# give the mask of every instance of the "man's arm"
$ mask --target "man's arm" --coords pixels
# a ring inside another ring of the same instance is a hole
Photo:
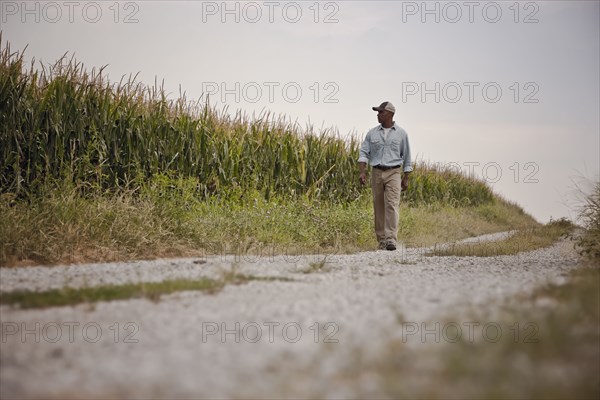
[[[408,189],[409,174],[413,171],[413,166],[411,158],[411,153],[409,141],[407,135],[403,143],[403,148],[402,152],[403,156],[403,172],[404,172],[401,183],[401,188],[403,191]]]
[[[408,182],[410,173],[405,171],[402,178],[401,185],[401,190],[403,191],[407,190],[408,186]]]
[[[359,151],[359,158],[358,160],[360,173],[359,178],[360,183],[364,185],[366,181],[366,165],[369,159],[370,153],[370,145],[369,134],[368,132],[363,142]]]
[[[366,162],[359,162],[359,166],[360,172],[359,180],[362,185],[364,185],[366,181]]]

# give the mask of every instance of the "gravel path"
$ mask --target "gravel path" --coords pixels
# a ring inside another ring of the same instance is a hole
[[[480,310],[492,307],[497,301],[551,282],[560,282],[579,263],[571,242],[561,241],[551,247],[513,256],[477,257],[424,257],[425,249],[404,249],[328,256],[321,270],[311,272],[311,265],[323,261],[324,255],[258,257],[254,254],[107,264],[0,269],[0,293],[21,289],[34,290],[180,278],[219,277],[232,270],[252,276],[288,278],[294,281],[251,281],[242,285],[230,285],[218,293],[182,292],[164,296],[158,303],[140,299],[35,310],[21,310],[5,306],[0,307],[2,334],[0,358],[0,398],[38,397],[75,398],[87,397],[186,398],[315,398],[348,398],[382,396],[376,375],[360,373],[361,364],[385,351],[390,340],[406,336],[407,323],[415,326],[465,314],[474,307]],[[510,232],[470,239],[470,243],[506,237]],[[353,380],[342,379],[339,372],[351,368],[358,372]],[[414,340],[406,345],[418,346],[420,341]]]

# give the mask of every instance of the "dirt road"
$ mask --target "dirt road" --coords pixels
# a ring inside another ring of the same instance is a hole
[[[1,306],[2,339],[0,357],[0,393],[2,398],[36,397],[77,398],[87,397],[166,398],[349,398],[387,396],[378,376],[362,370],[361,365],[393,350],[387,347],[391,340],[401,340],[409,349],[456,337],[458,327],[464,335],[497,335],[493,320],[448,325],[448,318],[467,318],[469,309],[492,310],[498,301],[550,282],[561,282],[578,261],[571,242],[563,241],[551,247],[517,255],[482,258],[470,257],[424,257],[425,249],[367,252],[349,255],[259,256],[252,254],[108,264],[0,269],[0,292],[82,286],[178,278],[219,277],[232,271],[250,276],[278,278],[227,286],[216,294],[181,292],[162,297],[158,302],[140,299],[30,310]],[[476,240],[495,239],[495,235]]]

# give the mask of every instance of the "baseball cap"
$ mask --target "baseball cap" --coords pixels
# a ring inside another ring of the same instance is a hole
[[[385,110],[389,111],[393,113],[396,111],[394,105],[390,102],[386,102],[388,101],[384,102],[379,106],[377,107],[373,107],[371,108],[375,111],[381,111]]]

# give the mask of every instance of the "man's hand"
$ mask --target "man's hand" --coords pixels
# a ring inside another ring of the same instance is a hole
[[[361,185],[364,185],[366,182],[366,163],[362,162],[359,162],[359,167],[360,173],[359,180]]]
[[[402,178],[401,185],[401,190],[403,191],[407,190],[408,186],[408,174],[405,173]]]

